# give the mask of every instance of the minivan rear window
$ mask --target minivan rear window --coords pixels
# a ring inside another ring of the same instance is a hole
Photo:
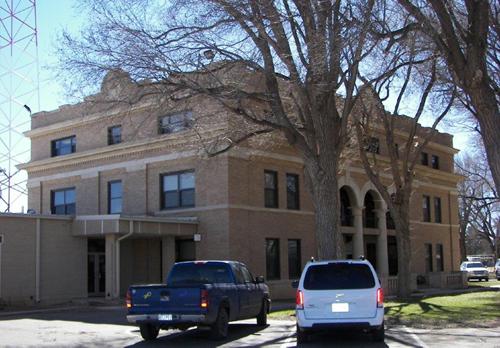
[[[216,283],[231,283],[233,280],[228,268],[228,265],[221,263],[195,263],[178,264],[174,266],[169,276],[167,285],[170,287],[191,286],[196,285]]]
[[[364,264],[338,263],[330,263],[328,264],[314,265],[309,267],[305,276],[304,283],[304,289],[311,290],[325,290],[348,289],[360,289],[373,288],[375,285],[375,281],[371,270],[368,265]]]

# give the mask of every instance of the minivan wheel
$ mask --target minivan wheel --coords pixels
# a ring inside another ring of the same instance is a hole
[[[262,304],[261,309],[257,317],[257,325],[260,326],[266,326],[267,324],[267,318],[268,306],[268,302],[265,300],[263,300]]]
[[[211,329],[211,337],[214,339],[218,340],[226,338],[228,334],[228,325],[229,321],[228,314],[227,310],[225,308],[221,307],[219,310],[216,321],[215,322],[212,326]]]
[[[296,329],[297,343],[302,344],[300,343],[305,343],[309,341],[309,335],[305,330],[301,330],[299,326],[297,324]]]
[[[384,323],[382,323],[382,325],[372,331],[372,339],[377,342],[383,342],[385,338],[385,332]]]
[[[159,333],[159,328],[150,324],[141,324],[140,327],[140,331],[141,335],[144,340],[149,341],[156,339]]]

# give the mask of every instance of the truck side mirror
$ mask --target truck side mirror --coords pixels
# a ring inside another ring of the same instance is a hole
[[[295,280],[291,282],[291,284],[292,288],[293,288],[297,289],[299,285],[299,281],[297,280]]]
[[[255,281],[257,284],[262,283],[266,282],[265,281],[263,276],[257,276],[255,279]]]

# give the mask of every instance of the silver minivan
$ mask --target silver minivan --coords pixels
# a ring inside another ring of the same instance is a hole
[[[334,260],[330,261],[312,261],[307,263],[298,282],[294,284],[297,288],[296,297],[297,343],[308,341],[311,332],[336,329],[357,329],[371,332],[374,341],[384,341],[384,324],[383,292],[380,282],[372,265],[366,260]]]

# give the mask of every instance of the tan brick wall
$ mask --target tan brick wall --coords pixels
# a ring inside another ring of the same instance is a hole
[[[87,296],[87,259],[86,238],[76,238],[71,235],[71,221],[66,219],[59,220],[40,218],[40,298],[42,303],[59,303]],[[0,232],[4,237],[4,243],[2,244],[1,277],[0,281],[2,300],[12,305],[26,305],[36,303],[36,218],[0,215]]]

